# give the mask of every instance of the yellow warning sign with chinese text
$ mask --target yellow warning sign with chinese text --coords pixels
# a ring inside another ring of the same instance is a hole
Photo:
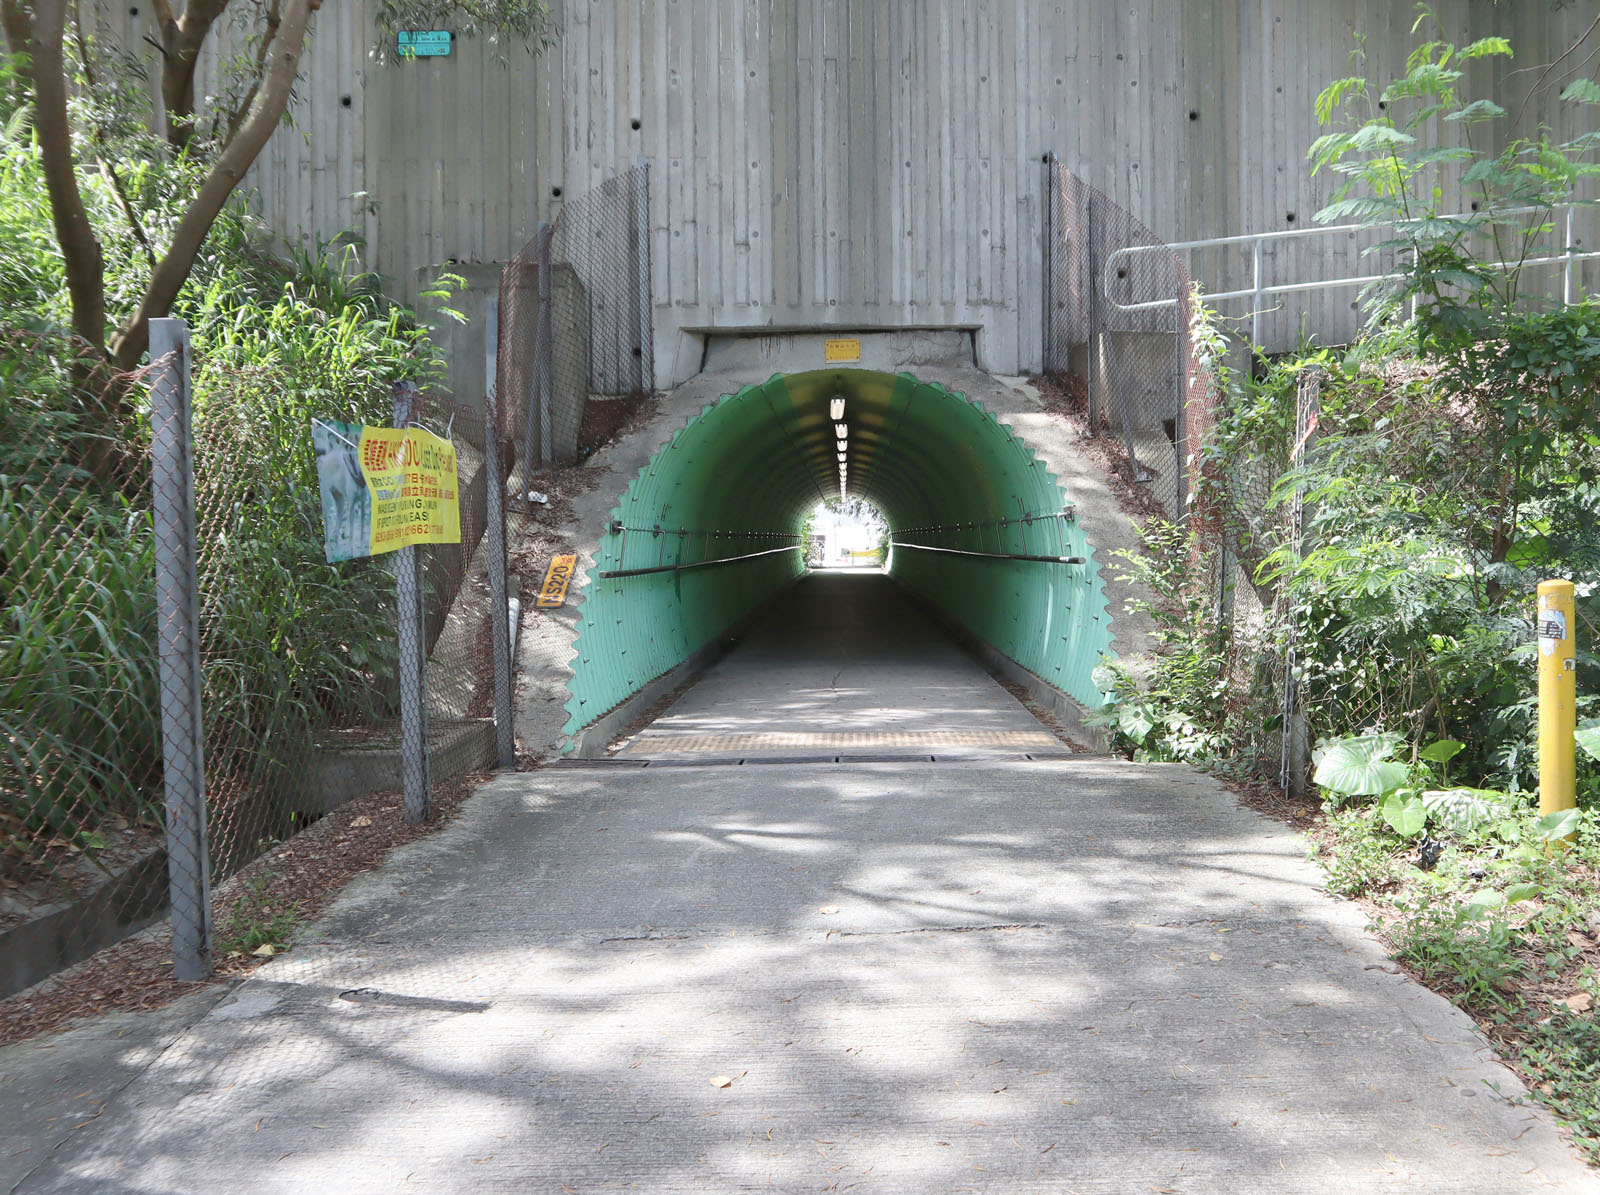
[[[451,442],[418,428],[397,429],[363,426],[359,443],[359,464],[371,496],[370,554],[379,554],[415,544],[461,542],[457,453]]]

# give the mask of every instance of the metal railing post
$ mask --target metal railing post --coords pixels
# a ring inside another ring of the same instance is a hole
[[[1568,204],[1566,208],[1564,246],[1566,258],[1563,268],[1563,307],[1570,307],[1575,301],[1575,272],[1576,260],[1573,255],[1575,249],[1574,238],[1574,205]]]
[[[485,393],[485,476],[486,482],[485,547],[490,593],[490,617],[497,762],[503,768],[515,767],[514,707],[512,681],[510,606],[507,581],[504,506],[506,479],[503,475],[497,382],[490,373]],[[485,328],[485,368],[492,370],[497,359],[498,337],[498,295],[487,298]]]
[[[1175,517],[1180,521],[1186,517],[1188,496],[1187,472],[1188,464],[1188,420],[1187,416],[1188,384],[1188,297],[1181,287],[1174,311],[1176,355],[1174,435],[1175,475]]]
[[[1086,404],[1089,436],[1098,436],[1097,406],[1095,381],[1100,365],[1099,354],[1100,288],[1104,284],[1096,252],[1097,245],[1094,197],[1091,193],[1086,203],[1084,243],[1088,267],[1085,292],[1086,310],[1085,376]]]
[[[1253,243],[1253,261],[1251,339],[1252,354],[1262,344],[1261,325],[1264,280],[1263,275],[1263,240],[1258,236]]]
[[[553,248],[554,224],[547,223],[541,229],[542,237],[540,250],[538,343],[542,346],[537,356],[539,440],[538,459],[541,467],[548,467],[553,461],[552,445],[553,375],[554,338],[553,329]]]
[[[401,700],[401,755],[405,822],[413,825],[425,820],[431,809],[431,801],[426,716],[426,656],[420,547],[413,545],[395,551],[399,641],[398,676]],[[418,396],[414,384],[403,382],[394,385],[394,426],[404,428],[414,421]]]
[[[174,969],[178,980],[206,979],[211,971],[210,863],[207,833],[197,560],[188,328],[181,319],[150,320],[150,355],[154,366],[151,392],[152,488],[165,810]]]

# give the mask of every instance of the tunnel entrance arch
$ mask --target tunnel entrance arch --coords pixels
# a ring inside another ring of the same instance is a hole
[[[583,593],[564,733],[578,732],[699,652],[771,601],[805,571],[800,550],[800,522],[818,501],[843,494],[866,497],[884,513],[892,532],[887,571],[902,585],[975,637],[1088,708],[1101,703],[1092,672],[1111,644],[1112,628],[1093,548],[1077,524],[1072,498],[1019,438],[980,403],[911,374],[854,369],[827,369],[777,375],[708,404],[654,453],[613,507]]]

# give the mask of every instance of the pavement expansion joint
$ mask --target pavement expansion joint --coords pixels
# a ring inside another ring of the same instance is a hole
[[[1067,927],[1039,921],[1024,922],[977,923],[962,925],[925,925],[888,928],[834,928],[813,925],[738,931],[742,939],[843,938],[873,939],[924,935],[962,934],[1032,930],[1059,931]],[[728,936],[726,927],[697,927],[690,930],[677,929],[623,934],[611,936],[584,935],[577,940],[584,946],[605,946],[668,941],[685,941]]]
[[[1049,749],[1061,746],[1054,736],[1043,730],[944,730],[936,731],[869,731],[821,732],[781,731],[725,734],[643,735],[631,746],[657,754],[722,753],[809,750],[831,751],[913,747],[925,749],[931,754],[942,748],[968,748],[997,747]]]

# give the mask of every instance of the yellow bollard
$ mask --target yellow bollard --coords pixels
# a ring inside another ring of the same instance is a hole
[[[1575,807],[1575,761],[1576,689],[1574,583],[1566,580],[1551,580],[1539,584],[1537,620],[1539,683],[1539,791],[1541,816]]]

